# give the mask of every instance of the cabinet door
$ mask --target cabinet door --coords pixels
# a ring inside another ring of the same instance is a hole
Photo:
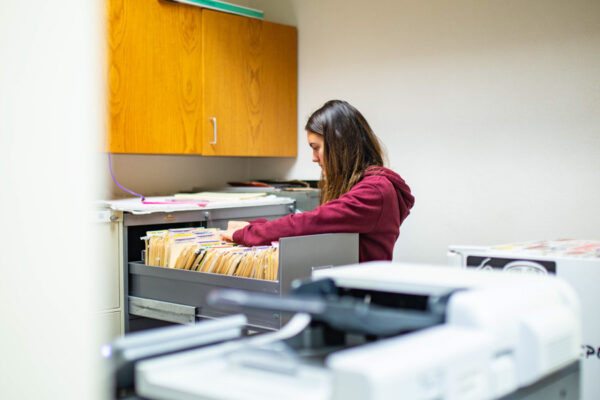
[[[201,154],[201,99],[202,65],[201,32],[202,10],[196,7],[155,0],[108,0],[108,41],[109,131],[106,149],[111,152],[130,153]]]
[[[115,311],[111,312],[107,312],[101,313],[98,316],[100,330],[99,334],[102,345],[103,344],[111,343],[113,341],[124,333],[123,324],[123,313],[120,311]]]
[[[202,27],[204,72],[203,91],[203,154],[229,156],[297,156],[297,28],[203,9]]]

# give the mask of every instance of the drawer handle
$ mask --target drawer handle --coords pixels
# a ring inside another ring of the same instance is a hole
[[[212,118],[208,118],[213,122],[213,141],[212,141],[208,144],[215,145],[217,144],[217,119],[214,117],[210,117]]]

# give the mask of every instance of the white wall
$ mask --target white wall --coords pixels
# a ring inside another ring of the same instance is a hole
[[[387,148],[391,166],[405,178],[416,195],[416,206],[403,226],[395,254],[397,260],[444,262],[447,244],[490,244],[534,239],[567,237],[600,238],[600,213],[596,210],[600,200],[600,24],[600,1],[535,0],[521,1],[441,0],[417,1],[379,0],[369,2],[353,0],[245,0],[238,3],[265,10],[266,20],[299,26],[299,62],[298,159],[211,159],[190,156],[184,161],[162,156],[122,156],[116,161],[118,177],[135,188],[144,180],[143,188],[154,194],[174,187],[167,177],[179,174],[177,186],[187,188],[214,181],[205,171],[227,171],[226,179],[279,178],[317,179],[320,171],[311,161],[303,129],[307,117],[326,100],[336,98],[346,99],[362,111]],[[163,157],[166,177],[147,181],[146,172],[158,157]],[[179,164],[184,163],[189,172],[181,177]]]
[[[154,155],[112,154],[112,162],[113,172],[118,182],[123,186],[131,190],[146,196],[157,195],[167,195],[184,191],[198,190],[206,188],[216,188],[226,186],[228,181],[242,181],[250,179],[248,164],[250,160],[246,158],[236,157],[207,157],[184,155]],[[112,197],[133,197],[113,184],[112,184]],[[110,179],[108,157],[104,158],[106,179]]]
[[[104,113],[101,32],[103,9],[99,1],[64,0],[59,2],[0,1],[0,129],[0,168],[2,221],[0,271],[0,399],[100,399],[102,394],[99,384],[100,373],[96,363],[99,359],[98,332],[94,311],[99,303],[95,276],[101,264],[95,250],[91,227],[92,215],[92,199],[96,198],[99,178],[94,149],[99,147]]]
[[[302,127],[310,113],[328,99],[339,98],[349,101],[363,113],[385,145],[393,168],[405,178],[416,196],[416,207],[403,225],[394,258],[402,260],[444,263],[447,244],[490,244],[535,239],[569,237],[600,239],[600,18],[600,2],[548,0],[517,1],[445,0],[411,1],[292,0],[277,18],[297,21],[299,35],[299,158],[292,166],[282,163],[289,177],[318,178],[318,169],[312,166]],[[274,164],[254,165],[254,173],[266,172]]]

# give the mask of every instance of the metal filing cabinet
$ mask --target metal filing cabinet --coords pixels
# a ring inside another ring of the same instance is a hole
[[[259,218],[275,219],[296,211],[293,199],[279,199],[277,204],[166,212],[156,212],[145,214],[135,214],[128,212],[122,213],[122,257],[124,268],[121,278],[123,305],[123,330],[127,332],[175,323],[189,323],[206,318],[215,318],[233,313],[208,306],[205,302],[206,294],[215,288],[230,288],[277,294],[286,293],[293,279],[309,276],[313,267],[344,265],[358,262],[358,234],[330,234],[280,239],[279,281],[271,281],[220,275],[216,274],[147,266],[141,261],[144,242],[140,239],[150,230],[187,227],[225,228],[229,220],[251,220]],[[248,329],[263,331],[279,329],[286,317],[277,312],[248,312]]]

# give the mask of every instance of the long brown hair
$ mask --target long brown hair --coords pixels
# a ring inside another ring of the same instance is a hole
[[[338,198],[347,192],[357,183],[361,180],[368,167],[375,166],[383,166],[383,153],[379,141],[366,120],[359,111],[347,102],[339,100],[332,100],[327,102],[310,116],[305,127],[307,131],[324,136],[324,158],[323,162],[324,174],[320,182],[321,194],[320,200],[321,204]]]

